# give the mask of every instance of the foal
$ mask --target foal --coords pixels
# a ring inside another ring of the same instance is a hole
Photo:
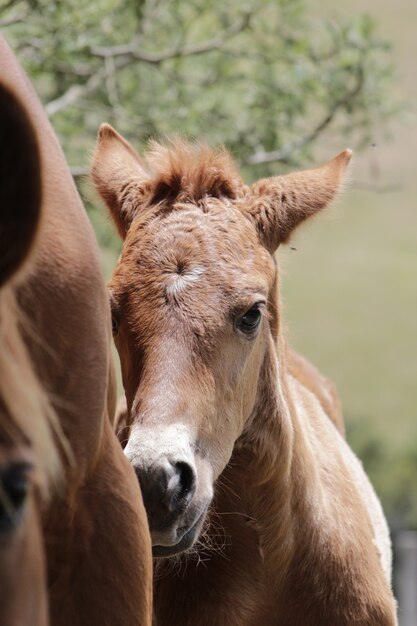
[[[297,368],[283,338],[279,292],[279,275],[273,254],[300,223],[328,205],[338,191],[351,155],[348,149],[318,169],[262,180],[248,188],[243,182],[228,154],[177,140],[165,147],[154,143],[142,162],[131,146],[108,125],[102,125],[92,169],[94,182],[107,204],[124,242],[120,259],[110,284],[114,337],[120,356],[131,431],[124,451],[139,477],[148,515],[155,557],[177,557],[174,569],[166,558],[159,562],[154,597],[157,626],[395,626],[395,605],[390,586],[391,555],[389,535],[381,508],[362,467],[329,417],[338,423],[337,408],[323,400],[317,372],[304,364]],[[187,559],[190,549],[197,554],[195,561]]]
[[[151,622],[151,548],[146,515],[135,475],[123,453],[112,429],[115,391],[111,368],[110,344],[111,340],[110,313],[107,294],[102,278],[97,243],[56,138],[36,94],[4,39],[0,36],[0,78],[26,107],[29,120],[36,132],[40,161],[40,187],[42,203],[42,219],[29,271],[19,283],[18,298],[23,312],[30,321],[30,332],[25,333],[25,342],[43,388],[49,393],[62,430],[71,448],[71,463],[64,457],[60,492],[53,493],[41,512],[42,534],[45,546],[50,618],[52,626],[148,626]],[[35,618],[30,624],[38,626]]]

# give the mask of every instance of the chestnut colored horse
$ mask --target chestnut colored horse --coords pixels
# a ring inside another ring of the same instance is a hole
[[[18,286],[19,303],[30,324],[25,340],[42,386],[49,394],[61,428],[71,448],[71,460],[63,456],[63,470],[60,490],[52,492],[47,505],[42,508],[42,526],[47,568],[50,618],[52,626],[139,626],[151,624],[151,553],[147,520],[136,478],[120,447],[111,425],[115,404],[114,379],[111,374],[110,347],[111,335],[108,297],[101,275],[97,243],[57,140],[36,95],[6,42],[0,36],[0,79],[25,106],[31,125],[36,131],[41,169],[42,220],[29,270]],[[26,577],[20,582],[24,585],[40,586],[43,579],[28,581]],[[32,625],[43,624],[33,616]]]
[[[155,617],[158,626],[395,626],[395,603],[390,586],[391,564],[390,538],[380,504],[358,461],[333,422],[342,428],[333,392],[309,364],[288,351],[283,335],[279,291],[279,275],[273,254],[299,224],[329,204],[341,184],[351,153],[348,149],[318,169],[262,180],[250,187],[244,184],[228,153],[176,140],[167,146],[153,144],[142,162],[131,146],[108,125],[102,125],[92,169],[93,178],[112,215],[125,243],[110,285],[115,340],[120,356],[131,431],[124,451],[140,479],[149,521],[155,557],[178,557],[158,561],[154,595]]]
[[[47,398],[34,373],[18,324],[18,309],[15,299],[16,284],[22,277],[21,267],[29,253],[37,230],[40,216],[40,175],[38,149],[35,135],[24,109],[9,90],[0,84],[0,239],[1,243],[0,264],[0,623],[4,626],[46,626],[49,622],[47,616],[46,574],[37,498],[40,494],[46,496],[60,472],[60,463],[53,437],[55,417]]]

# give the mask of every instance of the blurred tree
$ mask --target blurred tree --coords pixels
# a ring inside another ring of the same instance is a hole
[[[344,25],[312,21],[302,0],[248,0],[239,4],[233,0],[99,0],[89,3],[79,0],[9,0],[0,17],[21,62],[34,80],[75,171],[86,164],[85,152],[102,121],[107,120],[140,145],[150,136],[178,132],[227,145],[242,164],[258,165],[256,174],[267,173],[269,163],[278,161],[292,165],[308,158],[319,135],[332,125],[337,135],[353,131],[357,145],[369,142],[373,128],[392,114],[394,105],[388,96],[391,73],[386,53],[388,45],[377,38],[372,20],[364,15]]]
[[[416,487],[417,465],[417,442],[412,440],[408,444],[407,448],[400,451],[392,446],[392,442],[373,429],[365,414],[358,419],[352,420],[347,419],[347,437],[350,444],[364,463],[365,469],[382,502],[391,527],[392,531],[408,528],[417,530],[417,508]],[[392,427],[394,431],[398,424],[394,421]]]

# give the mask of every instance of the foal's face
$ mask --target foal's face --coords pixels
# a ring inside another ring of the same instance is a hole
[[[147,157],[148,172],[132,147],[109,126],[103,124],[93,166],[93,179],[109,207],[124,242],[122,254],[110,285],[115,340],[120,355],[130,423],[125,453],[135,468],[141,485],[156,556],[169,556],[188,549],[197,538],[213,494],[215,481],[230,459],[235,443],[250,420],[256,400],[259,376],[270,334],[269,320],[275,305],[269,301],[275,271],[271,254],[299,223],[327,204],[335,194],[351,152],[346,151],[319,169],[261,181],[250,188],[245,187],[228,154],[176,141],[170,148],[158,146]]]
[[[213,493],[213,483],[228,462],[236,440],[242,432],[254,406],[258,378],[268,334],[268,295],[274,272],[272,258],[259,243],[254,226],[236,207],[216,199],[208,199],[199,205],[190,203],[171,206],[169,211],[132,225],[110,287],[116,344],[121,358],[122,372],[132,426],[125,453],[136,469],[143,489],[154,545],[161,546],[154,552],[163,554],[189,548],[197,535]],[[168,490],[168,497],[161,499],[161,492]]]

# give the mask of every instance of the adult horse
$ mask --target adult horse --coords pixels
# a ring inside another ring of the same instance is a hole
[[[23,278],[21,267],[30,253],[40,218],[40,173],[37,143],[34,132],[23,107],[10,91],[0,84],[0,240],[1,244],[0,263],[0,623],[4,626],[45,626],[49,623],[47,614],[46,576],[39,513],[36,499],[40,494],[45,497],[56,482],[61,467],[53,435],[56,425],[55,417],[45,393],[36,377],[19,328],[19,313],[15,298],[16,283]]]
[[[159,564],[154,596],[157,626],[221,625],[226,626],[392,626],[396,624],[395,605],[390,585],[391,562],[390,541],[382,510],[363,469],[314,393],[317,381],[303,383],[289,373],[279,300],[279,275],[273,254],[301,222],[329,204],[337,192],[352,153],[346,150],[321,168],[258,181],[252,187],[245,186],[228,153],[177,141],[167,146],[153,145],[143,162],[128,143],[107,125],[101,127],[91,174],[108,206],[125,243],[110,285],[115,340],[120,355],[131,428],[125,452],[140,478],[156,558],[177,556],[174,568],[167,557]],[[196,553],[195,561],[186,558],[192,548]]]
[[[71,460],[65,459],[60,493],[55,491],[42,511],[42,529],[46,554],[50,616],[53,626],[149,625],[151,618],[151,557],[147,523],[137,482],[112,430],[111,420],[114,410],[114,387],[110,359],[110,317],[108,299],[101,275],[97,244],[56,138],[36,95],[6,42],[0,37],[0,79],[25,105],[31,125],[35,128],[41,165],[41,192],[43,217],[29,271],[19,285],[19,303],[31,324],[25,338],[41,384],[49,393],[62,430],[71,448]]]

